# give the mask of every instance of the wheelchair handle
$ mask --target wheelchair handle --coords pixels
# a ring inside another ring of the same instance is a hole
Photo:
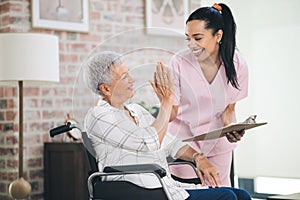
[[[71,130],[75,127],[70,125],[72,125],[69,121],[66,125],[62,125],[57,127],[50,130],[50,136],[53,137],[56,135],[58,135],[65,132],[66,132]]]

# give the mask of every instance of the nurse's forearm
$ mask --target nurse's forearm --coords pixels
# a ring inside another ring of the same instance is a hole
[[[170,122],[174,120],[176,118],[178,111],[178,106],[173,105],[170,117],[170,121],[169,119]]]
[[[224,112],[222,117],[224,126],[226,126],[230,124],[231,123],[236,122],[235,111],[235,103],[231,104],[229,104],[226,108]]]

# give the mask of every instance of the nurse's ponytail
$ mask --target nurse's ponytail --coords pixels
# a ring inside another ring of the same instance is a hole
[[[236,24],[233,17],[232,13],[228,6],[222,3],[219,3],[221,4],[217,4],[222,8],[221,14],[223,18],[223,35],[220,46],[219,52],[224,63],[227,77],[229,82],[231,83],[233,87],[238,88],[239,85],[237,81],[237,77],[233,59],[236,46]]]

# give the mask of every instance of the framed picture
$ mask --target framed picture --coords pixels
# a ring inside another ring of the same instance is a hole
[[[189,14],[189,0],[146,0],[146,20],[147,32],[148,34],[163,35],[176,35],[180,36],[184,35],[185,22]]]
[[[89,28],[89,22],[88,0],[32,0],[32,23],[33,27],[37,28],[41,28],[62,30],[69,31],[88,32]]]

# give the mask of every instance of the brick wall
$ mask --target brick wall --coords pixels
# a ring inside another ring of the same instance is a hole
[[[127,55],[125,61],[133,71],[133,75],[137,80],[135,84],[137,97],[132,101],[145,101],[152,105],[157,102],[150,88],[145,83],[152,78],[153,64],[158,59],[166,62],[175,51],[185,47],[184,39],[170,36],[155,36],[145,34],[145,4],[143,0],[89,0],[89,33],[84,33],[32,28],[31,23],[31,0],[0,0],[0,32],[36,32],[57,35],[59,39],[60,63],[60,83],[48,85],[24,86],[24,178],[29,181],[32,187],[31,199],[43,199],[43,143],[51,141],[48,132],[52,127],[63,124],[66,116],[69,112],[80,121],[86,110],[94,102],[94,97],[89,94],[83,86],[80,74],[81,65],[91,52],[108,49],[118,51]],[[17,85],[1,85],[0,90],[0,200],[12,200],[7,191],[9,184],[18,177],[18,110]],[[191,1],[192,9],[199,5],[199,1]]]

